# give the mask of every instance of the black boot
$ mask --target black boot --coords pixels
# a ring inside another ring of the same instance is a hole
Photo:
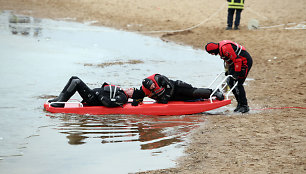
[[[61,93],[64,95],[59,96],[59,97],[58,101],[55,102],[67,102],[73,94],[74,93],[71,94],[70,92]],[[63,103],[51,103],[51,106],[54,107],[63,107],[66,105]]]
[[[237,106],[234,110],[234,112],[238,112],[242,105],[242,104],[239,94],[238,96],[239,92],[239,91],[236,87],[233,91],[233,93],[238,104],[237,105]]]
[[[70,92],[66,91],[65,93],[61,93],[63,94],[59,96],[58,101],[55,102],[67,102],[75,92],[75,91]],[[63,103],[51,103],[51,106],[54,107],[63,107],[66,105]]]
[[[51,103],[51,106],[54,107],[64,107],[66,105],[63,103]]]
[[[238,112],[245,113],[249,112],[249,108],[247,99],[246,98],[244,94],[243,96],[240,92],[239,99],[238,103],[240,104],[240,108],[236,111]]]
[[[62,97],[63,93],[62,91],[59,96],[53,99],[48,100],[49,103],[54,102],[56,102]]]
[[[245,113],[249,112],[249,106],[247,105],[242,105],[237,112]]]
[[[222,92],[218,89],[213,95],[214,96],[218,99],[216,100],[220,100],[220,101],[224,100],[224,96]]]
[[[239,102],[237,106],[234,110],[234,112],[239,112],[237,111],[241,108],[241,104]]]

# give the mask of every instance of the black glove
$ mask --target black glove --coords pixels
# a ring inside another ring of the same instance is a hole
[[[169,101],[165,99],[161,99],[157,101],[158,103],[167,104],[168,102]]]
[[[142,100],[142,99],[133,99],[132,106],[138,106],[140,102],[141,104]]]
[[[132,106],[138,106],[139,102],[138,102],[134,99],[132,103]]]
[[[227,71],[225,71],[225,76],[228,76],[229,74],[229,72]]]
[[[233,77],[233,78],[236,82],[238,80],[239,72],[234,72]]]
[[[159,102],[157,103],[167,104],[169,100],[170,96],[168,95],[166,95],[164,96],[156,102]]]

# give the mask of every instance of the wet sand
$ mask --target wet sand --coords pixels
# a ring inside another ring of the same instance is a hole
[[[81,22],[86,21],[97,21],[96,25],[102,25],[130,31],[139,32],[161,38],[165,41],[171,41],[203,49],[204,44],[211,41],[216,42],[227,39],[235,41],[245,46],[254,59],[254,63],[248,78],[254,78],[246,87],[247,94],[251,110],[250,114],[208,115],[208,121],[195,131],[191,136],[191,141],[186,150],[186,155],[178,160],[177,168],[150,171],[146,173],[305,173],[306,167],[306,113],[305,109],[282,107],[306,107],[306,77],[305,72],[306,61],[305,57],[306,39],[305,29],[284,29],[289,27],[304,26],[306,19],[306,2],[302,0],[294,0],[289,2],[273,0],[268,1],[260,0],[252,0],[246,1],[246,9],[242,12],[241,31],[225,31],[227,14],[226,1],[202,1],[192,0],[170,1],[157,0],[153,1],[143,0],[110,1],[102,0],[68,0],[64,1],[56,0],[52,1],[44,0],[37,1],[31,0],[25,2],[21,0],[0,0],[0,10],[13,10],[18,13],[44,18],[71,18]],[[252,19],[257,19],[261,26],[268,26],[268,28],[257,30],[247,30],[247,24]],[[194,29],[178,32],[174,31],[188,28],[194,26]],[[255,110],[265,108],[276,108],[278,109]],[[169,31],[167,32],[147,32],[149,31]],[[277,27],[271,27],[281,24],[285,24]]]

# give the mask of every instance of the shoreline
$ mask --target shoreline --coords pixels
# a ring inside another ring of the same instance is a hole
[[[255,30],[246,30],[247,21],[255,14],[264,26],[269,26],[306,21],[306,15],[305,11],[306,3],[301,0],[294,0],[294,2],[281,2],[274,0],[268,2],[251,0],[246,2],[246,10],[242,12],[241,30],[237,31],[225,31],[226,6],[203,24],[191,30],[180,32],[170,32],[150,34],[163,40],[191,46],[203,50],[203,45],[208,42],[228,39],[236,41],[246,47],[254,59],[254,63],[249,75],[255,81],[250,81],[246,88],[247,96],[252,109],[290,107],[305,107],[306,99],[306,74],[305,70],[306,64],[305,56],[306,50],[305,30],[287,30],[283,27]],[[195,130],[191,136],[191,142],[186,149],[186,156],[180,157],[177,168],[164,169],[139,173],[287,173],[304,173],[306,169],[306,126],[305,109],[279,109],[267,110],[256,113],[247,114],[217,115],[207,115],[208,121],[203,125]],[[223,6],[223,2],[212,2],[205,6],[205,2],[183,0],[175,3],[168,1],[134,1],[128,0],[124,2],[114,1],[110,2],[102,0],[55,1],[51,2],[46,0],[38,1],[32,0],[26,3],[21,0],[12,0],[8,2],[0,1],[0,10],[13,10],[18,13],[41,18],[74,18],[78,21],[98,21],[96,25],[100,25],[134,32],[156,30],[154,31],[186,29],[191,26],[195,26],[204,21],[211,16]],[[191,13],[185,8],[193,9]]]

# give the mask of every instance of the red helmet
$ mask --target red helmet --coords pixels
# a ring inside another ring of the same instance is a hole
[[[218,43],[210,42],[206,44],[205,49],[208,53],[217,55],[219,52],[219,47]]]

